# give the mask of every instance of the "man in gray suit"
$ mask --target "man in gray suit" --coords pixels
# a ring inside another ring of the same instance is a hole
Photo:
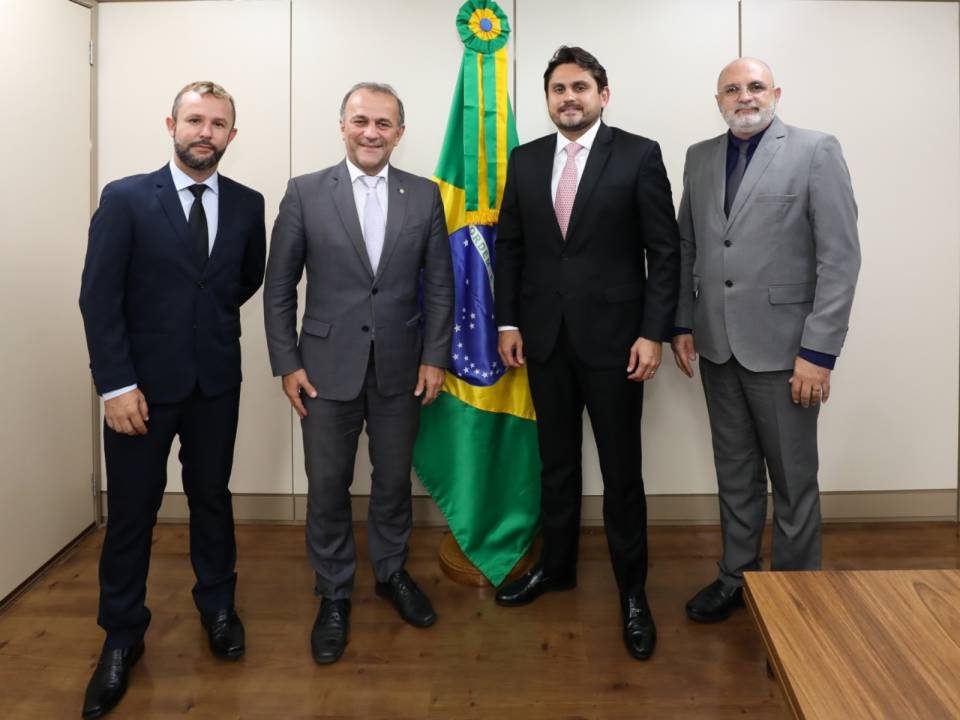
[[[758,59],[742,58],[729,63],[720,74],[716,99],[730,132],[688,148],[679,218],[683,255],[681,287],[673,349],[677,366],[691,378],[698,351],[712,435],[719,492],[723,547],[718,579],[697,593],[685,606],[689,618],[701,622],[723,621],[742,601],[742,572],[761,568],[760,550],[766,511],[767,471],[773,488],[774,519],[771,567],[776,570],[818,570],[821,556],[816,424],[819,404],[829,398],[831,370],[845,339],[860,263],[856,207],[849,175],[838,141],[828,134],[787,126],[774,115],[781,93],[768,66]]]
[[[451,339],[453,291],[451,258],[440,195],[434,182],[396,169],[387,163],[404,132],[404,105],[391,87],[375,83],[359,83],[346,94],[340,108],[340,122],[347,158],[333,167],[291,179],[272,233],[264,290],[265,325],[273,375],[282,377],[283,390],[301,419],[308,481],[307,546],[321,604],[311,635],[312,652],[317,664],[335,663],[346,647],[351,597],[356,566],[349,487],[351,483],[359,434],[366,422],[373,473],[368,518],[369,549],[378,594],[391,600],[404,620],[420,628],[434,624],[437,616],[430,602],[404,569],[411,526],[410,470],[421,405],[434,401],[442,385]],[[296,333],[297,287],[305,266],[307,274],[306,301],[299,340]]]

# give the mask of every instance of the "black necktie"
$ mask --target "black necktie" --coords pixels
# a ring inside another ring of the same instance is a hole
[[[737,163],[732,174],[727,182],[724,209],[728,217],[747,167],[747,154],[749,147],[749,141],[742,141],[739,146],[739,153]]]
[[[207,188],[206,184],[195,184],[188,188],[195,198],[189,212],[188,221],[188,226],[194,249],[197,266],[202,270],[206,264],[209,252],[209,244],[207,220],[202,201],[202,195]]]

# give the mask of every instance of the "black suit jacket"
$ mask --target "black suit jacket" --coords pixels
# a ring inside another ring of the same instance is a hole
[[[263,278],[266,251],[263,195],[220,175],[218,229],[211,256],[202,272],[195,264],[185,217],[168,165],[155,172],[125,178],[106,185],[91,223],[80,297],[92,373],[99,394],[136,383],[151,404],[182,401],[197,387],[209,397],[235,387],[241,382],[239,307],[256,292]]]
[[[553,209],[550,186],[556,147],[556,133],[517,147],[510,157],[496,240],[495,301],[497,324],[519,326],[523,337],[525,354],[543,363],[555,345],[562,321],[579,358],[589,366],[600,368],[626,367],[630,347],[639,335],[657,342],[671,337],[678,295],[680,262],[679,237],[669,183],[657,142],[600,124],[579,185],[565,242]]]

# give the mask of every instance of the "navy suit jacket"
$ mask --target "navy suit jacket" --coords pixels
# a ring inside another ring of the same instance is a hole
[[[238,386],[241,381],[239,307],[257,291],[263,279],[265,252],[264,196],[221,175],[219,179],[219,226],[210,258],[202,272],[196,265],[183,210],[168,165],[155,172],[123,178],[106,185],[91,223],[80,297],[92,373],[99,394],[137,383],[149,403],[171,403],[185,399],[198,387],[205,396],[213,396]]]

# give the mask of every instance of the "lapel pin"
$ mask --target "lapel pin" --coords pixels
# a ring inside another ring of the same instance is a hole
[[[404,194],[405,191],[403,187],[399,188],[399,192],[400,194]]]

